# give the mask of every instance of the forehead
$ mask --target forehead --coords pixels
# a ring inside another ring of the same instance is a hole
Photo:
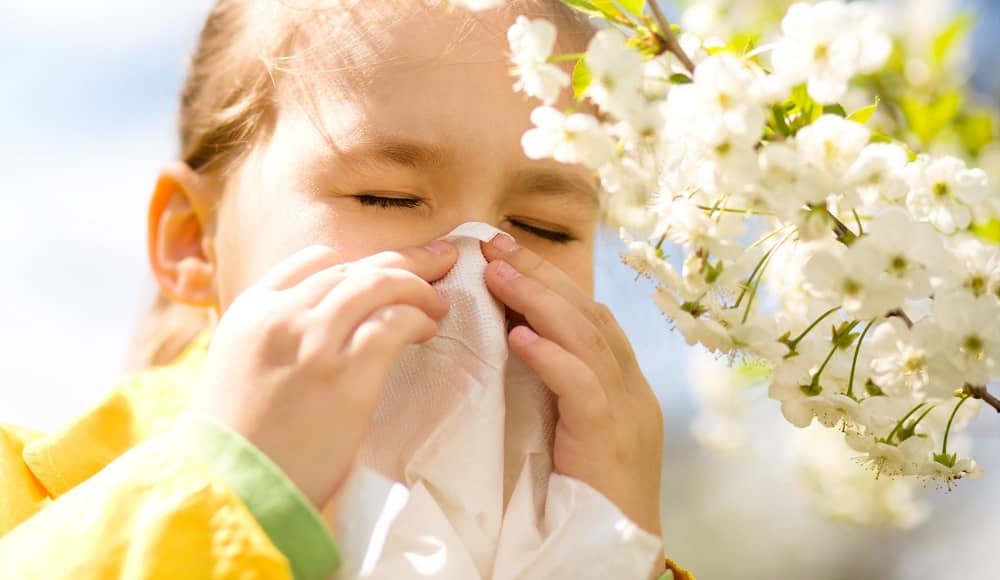
[[[476,14],[413,2],[362,2],[343,10],[327,12],[308,24],[308,32],[289,60],[280,96],[277,131],[295,130],[298,147],[309,150],[311,157],[354,165],[370,158],[418,166],[441,168],[460,165],[464,171],[501,172],[552,190],[571,184],[596,199],[593,175],[583,167],[524,158],[519,137],[530,128],[529,113],[539,102],[512,91],[506,31],[520,11],[492,11]],[[570,43],[556,51],[581,50]],[[570,106],[569,93],[557,106]]]

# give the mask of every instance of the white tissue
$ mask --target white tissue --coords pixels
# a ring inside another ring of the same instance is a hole
[[[468,221],[445,237],[459,248],[459,260],[447,276],[433,285],[452,305],[436,336],[426,343],[407,347],[388,379],[358,459],[358,465],[338,497],[329,521],[345,561],[336,579],[369,579],[431,578],[439,580],[647,579],[660,548],[660,539],[639,528],[606,498],[584,482],[552,472],[551,449],[557,413],[554,396],[521,360],[507,352],[505,307],[490,294],[483,279],[486,263],[479,245],[502,231],[488,224]]]

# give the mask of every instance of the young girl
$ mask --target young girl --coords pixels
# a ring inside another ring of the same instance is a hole
[[[142,332],[140,369],[91,411],[59,432],[48,434],[0,426],[0,578],[324,578],[340,565],[335,540],[319,516],[347,480],[385,379],[404,346],[430,340],[450,306],[432,287],[456,261],[455,247],[438,239],[464,221],[486,222],[511,233],[482,246],[488,290],[521,322],[509,330],[509,346],[558,397],[559,417],[553,450],[554,470],[592,486],[644,530],[658,536],[662,418],[656,398],[642,375],[626,337],[607,308],[593,301],[593,244],[600,211],[593,177],[585,167],[526,159],[519,143],[535,103],[511,90],[505,32],[518,14],[551,19],[559,26],[559,51],[582,52],[592,31],[589,24],[554,0],[520,1],[475,15],[417,1],[340,1],[218,0],[204,28],[181,99],[181,159],[162,170],[153,192],[148,217],[149,261],[162,293]],[[665,574],[662,559],[649,577]]]

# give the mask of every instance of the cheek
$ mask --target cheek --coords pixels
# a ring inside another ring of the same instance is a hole
[[[217,298],[223,312],[234,299],[275,265],[305,247],[316,244],[328,246],[338,255],[338,262],[354,261],[381,251],[405,246],[409,242],[380,229],[373,212],[338,211],[335,207],[284,192],[279,196],[234,195],[220,206],[215,241],[217,262],[215,272]]]
[[[341,251],[320,233],[331,229],[322,227],[320,214],[306,211],[292,200],[280,196],[264,199],[257,194],[239,192],[227,197],[219,209],[216,237],[216,288],[220,306],[223,311],[239,295],[275,265],[304,247],[313,244],[333,245],[336,251]]]

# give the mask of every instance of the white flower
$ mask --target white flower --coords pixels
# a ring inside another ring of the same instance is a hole
[[[872,380],[888,395],[912,393],[920,397],[928,396],[945,399],[951,396],[955,389],[962,386],[958,383],[958,370],[941,350],[940,331],[930,320],[920,320],[910,330],[896,317],[876,325],[865,345],[871,355]]]
[[[761,173],[761,183],[762,195],[770,210],[775,211],[783,221],[794,221],[804,203],[820,203],[826,198],[827,192],[822,182],[815,177],[815,172],[802,163],[795,148],[787,143],[769,143],[760,150],[758,163]]]
[[[634,240],[623,226],[619,231],[619,236],[626,245],[626,249],[621,255],[622,261],[641,275],[652,279],[669,289],[674,290],[680,289],[682,283],[679,275],[670,263],[666,261],[665,256],[657,251],[655,247],[647,242]]]
[[[531,112],[531,120],[536,127],[529,130],[522,136],[521,143],[525,154],[532,159],[540,159],[550,157],[562,163],[581,163],[593,169],[597,169],[610,160],[614,151],[614,144],[606,131],[595,117],[582,113],[576,113],[566,116],[555,108],[547,106],[539,106]]]
[[[974,297],[964,292],[953,292],[934,298],[934,316],[942,331],[941,340],[958,354],[957,360],[962,367],[965,381],[974,385],[985,384],[1000,362],[1000,303],[991,296]]]
[[[848,433],[846,437],[846,441],[850,447],[868,455],[861,461],[880,475],[892,476],[909,475],[915,475],[921,472],[925,465],[930,462],[933,449],[933,443],[930,439],[914,435],[897,444],[888,443],[883,440],[867,435]]]
[[[725,330],[718,322],[706,317],[701,317],[705,312],[703,305],[695,303],[686,303],[682,304],[669,292],[659,288],[652,296],[654,302],[667,317],[669,317],[689,345],[694,345],[700,343],[706,348],[712,351],[728,351],[732,345]]]
[[[805,268],[806,280],[805,285],[815,296],[839,303],[850,316],[863,319],[882,315],[900,306],[903,299],[903,285],[885,274],[883,267],[886,261],[883,256],[875,256],[856,244],[852,248],[845,250],[839,245],[832,244],[812,256]]]
[[[858,72],[872,72],[882,66],[889,55],[891,46],[888,36],[879,29],[878,17],[863,7],[850,8],[841,1],[826,0],[813,5],[798,3],[790,7],[782,22],[782,36],[772,54],[772,63],[776,73],[792,85],[806,82],[809,94],[820,103],[836,102],[847,92],[848,82]]]
[[[957,458],[952,454],[946,457],[935,456],[935,460],[924,463],[920,471],[920,475],[928,479],[941,481],[950,488],[953,482],[963,478],[978,479],[982,476],[983,470],[973,459],[967,457]]]
[[[552,23],[544,19],[529,19],[522,14],[506,32],[511,51],[511,58],[514,64],[514,73],[519,77],[513,88],[540,99],[548,105],[556,101],[562,88],[568,86],[570,81],[569,75],[557,66],[547,62],[553,49],[557,31]]]
[[[1000,300],[1000,250],[995,246],[986,245],[982,240],[972,236],[959,236],[952,241],[952,254],[958,258],[958,263],[952,273],[951,281],[954,288],[961,288],[976,297],[991,294]]]
[[[887,14],[883,7],[870,2],[852,2],[847,5],[849,23],[860,44],[857,71],[863,74],[876,73],[886,62],[892,53],[892,40],[887,31]]]
[[[754,144],[760,139],[765,123],[765,112],[753,93],[755,76],[741,60],[730,54],[722,54],[706,58],[695,70],[693,83],[673,87],[667,98],[667,126],[693,136],[706,145],[725,148],[741,144]]]
[[[654,236],[666,235],[668,239],[692,251],[692,256],[700,249],[709,253],[729,258],[737,255],[739,248],[734,239],[744,231],[744,222],[735,214],[724,214],[713,219],[694,199],[684,197],[672,198],[665,196],[658,196],[651,208],[660,218],[653,233]]]
[[[864,409],[853,399],[843,394],[843,386],[823,363],[830,348],[830,344],[811,341],[799,345],[799,355],[779,362],[776,366],[768,391],[769,398],[781,402],[781,413],[793,425],[800,428],[808,427],[814,417],[822,425],[832,427],[840,425],[848,426],[867,423]],[[816,378],[822,367],[823,372]]]
[[[988,195],[988,184],[985,172],[979,169],[969,169],[962,160],[948,156],[936,159],[923,155],[906,167],[905,175],[910,186],[910,191],[906,198],[907,206],[916,219],[930,223],[943,233],[950,234],[957,230],[967,228],[972,221],[973,209]]]
[[[867,228],[866,235],[856,242],[854,251],[863,254],[869,254],[873,261],[881,260],[883,269],[888,275],[903,284],[908,298],[912,299],[927,298],[932,291],[930,268],[937,263],[952,261],[938,235],[928,224],[913,221],[904,209],[897,207],[890,207],[879,214]]]
[[[481,11],[501,6],[507,0],[449,0],[449,3],[454,6],[472,11]]]
[[[590,99],[604,110],[613,114],[619,118],[624,118],[628,110],[634,107],[638,107],[637,100],[643,100],[640,91],[643,80],[643,59],[639,53],[625,45],[626,37],[617,29],[609,28],[597,32],[590,40],[585,58],[586,65],[591,74],[591,81],[586,92]]]
[[[855,188],[864,205],[873,206],[882,201],[893,203],[904,199],[908,191],[908,185],[902,174],[908,162],[907,152],[899,145],[887,143],[875,143],[864,147],[854,163],[847,172],[846,182]]]
[[[825,180],[828,190],[818,189],[810,200],[816,201],[841,188],[850,169],[857,161],[861,152],[869,142],[870,131],[864,126],[836,115],[828,114],[822,116],[813,123],[800,130],[796,137],[797,151],[800,159],[807,167],[816,171]]]
[[[809,426],[814,418],[821,424],[827,427],[855,424],[863,411],[856,401],[842,394],[822,392],[814,395],[808,394],[808,382],[802,385],[791,385],[787,383],[773,383],[769,389],[769,398],[781,401],[781,411],[786,420],[796,427],[803,428]]]

